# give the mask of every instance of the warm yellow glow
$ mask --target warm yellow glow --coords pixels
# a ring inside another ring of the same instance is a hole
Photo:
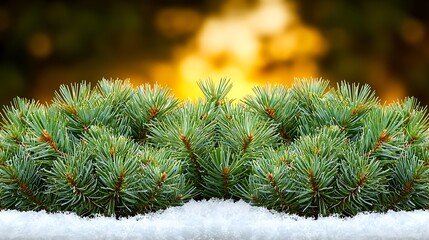
[[[296,49],[298,46],[297,38],[294,35],[286,33],[282,33],[277,35],[270,39],[270,40],[267,45],[267,52],[272,59],[275,60],[290,60],[294,58]]]
[[[208,62],[200,56],[195,56],[189,55],[191,56],[187,56],[181,60],[178,67],[180,72],[179,73],[181,78],[185,80],[185,84],[188,81],[193,80],[191,79],[197,80],[205,77],[210,70],[211,70]]]
[[[239,99],[251,93],[252,87],[257,84],[256,83],[251,81],[248,76],[244,75],[245,73],[239,68],[232,66],[228,66],[226,67],[213,72],[212,73],[210,77],[212,79],[220,79],[225,77],[226,75],[230,79],[234,87],[231,90],[228,96],[231,98],[234,98]]]
[[[152,82],[161,83],[167,85],[168,82],[174,83],[176,79],[174,76],[176,74],[175,69],[171,64],[164,63],[160,62],[156,63],[153,63],[150,68],[149,70],[149,74],[148,78],[152,80]],[[146,65],[144,62],[142,65]],[[170,86],[173,87],[175,86]]]
[[[231,98],[240,98],[250,93],[253,86],[270,82],[288,84],[296,77],[318,77],[318,67],[315,58],[326,53],[327,46],[319,32],[303,24],[296,15],[293,5],[287,1],[273,0],[259,0],[256,4],[236,10],[237,2],[231,0],[225,2],[219,13],[207,17],[203,22],[193,38],[181,48],[175,50],[176,54],[171,64],[176,74],[172,77],[173,81],[169,82],[178,96],[183,98],[201,96],[200,92],[195,82],[202,79],[210,78],[214,80],[222,78],[229,78],[233,83],[234,87],[229,96]]]
[[[251,4],[234,0],[226,0],[218,12],[204,17],[193,9],[171,7],[157,11],[154,23],[160,34],[172,38],[185,34],[192,34],[187,42],[171,50],[171,58],[164,61],[139,60],[125,59],[123,63],[112,66],[99,66],[95,64],[82,64],[85,69],[95,65],[94,72],[103,72],[104,76],[98,77],[129,78],[134,87],[146,82],[172,87],[174,95],[182,99],[198,97],[202,95],[196,82],[200,80],[211,79],[216,81],[222,78],[227,78],[231,80],[233,87],[228,97],[238,99],[253,92],[251,90],[254,86],[269,83],[290,84],[295,77],[319,77],[319,68],[316,62],[317,57],[324,55],[328,47],[319,31],[303,24],[296,14],[295,6],[288,1],[276,0],[258,0]],[[49,36],[42,34],[37,34],[29,40],[28,49],[35,56],[42,57],[51,54],[52,48]],[[78,73],[61,75],[72,76],[76,74],[75,78],[80,78]]]
[[[388,103],[390,103],[395,101],[399,101],[403,99],[404,99],[407,94],[406,93],[404,85],[400,82],[395,80],[393,81],[389,81],[384,90],[385,91],[381,91],[380,96],[382,99]]]
[[[317,61],[329,51],[330,46],[319,30],[305,24],[298,15],[295,4],[301,4],[297,1],[287,0],[224,0],[218,11],[206,16],[192,8],[174,7],[163,8],[154,13],[154,26],[158,33],[173,42],[177,40],[178,45],[169,51],[170,55],[169,59],[149,59],[145,56],[128,56],[102,62],[96,59],[89,59],[65,68],[55,66],[41,70],[35,78],[40,85],[36,84],[32,87],[37,94],[45,94],[58,88],[58,78],[65,84],[79,80],[88,80],[99,79],[103,77],[112,78],[130,79],[134,86],[144,83],[156,83],[172,88],[175,95],[182,99],[203,96],[195,82],[211,78],[214,82],[222,78],[229,78],[234,86],[230,93],[229,98],[240,98],[251,93],[252,86],[276,83],[288,85],[296,78],[326,77],[321,75]],[[368,81],[380,95],[382,99],[389,101],[403,98],[406,94],[400,79],[395,79],[390,69],[382,64],[384,59],[368,59],[369,74],[364,81]],[[411,45],[422,45],[424,56],[429,56],[429,47],[425,42],[427,30],[419,19],[409,18],[402,22],[398,29],[404,41]],[[29,53],[36,58],[44,59],[51,55],[58,41],[44,32],[37,32],[27,39],[26,46]],[[338,28],[330,32],[339,43],[347,45],[350,37],[345,30]],[[0,7],[0,32],[11,28],[10,16]],[[345,58],[337,67],[349,71],[358,65]],[[44,99],[45,95],[35,95],[40,99]],[[46,89],[47,85],[53,89]]]

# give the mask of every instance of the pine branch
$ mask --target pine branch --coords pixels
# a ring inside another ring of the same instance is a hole
[[[427,130],[429,127],[429,119],[427,113],[427,108],[419,106],[419,104],[416,99],[412,98],[407,98],[400,104],[395,104],[394,107],[398,113],[403,119],[403,129],[406,140],[404,147],[404,149],[425,147],[429,141],[429,133]]]
[[[278,132],[285,142],[290,142],[294,137],[296,133],[296,115],[298,111],[297,104],[288,90],[288,89],[279,85],[272,86],[268,85],[265,87],[257,87],[253,88],[254,96],[248,96],[244,98],[243,103],[266,119],[272,120],[276,124],[278,124]]]
[[[94,119],[95,114],[91,114],[91,119],[87,118],[89,112],[91,112],[91,108],[89,107],[92,103],[92,109],[94,106],[94,95],[91,89],[90,83],[83,82],[80,84],[72,84],[71,86],[61,85],[59,91],[55,92],[55,96],[53,101],[55,106],[59,108],[66,115],[70,122],[70,129],[74,132],[79,133],[82,131],[88,131],[91,124]]]
[[[197,108],[192,104],[188,104],[178,110],[172,114],[165,117],[163,121],[149,126],[152,133],[149,138],[153,143],[158,145],[162,142],[162,147],[167,147],[172,149],[176,158],[189,166],[188,170],[192,177],[192,180],[197,187],[202,190],[202,180],[205,173],[199,162],[200,156],[206,155],[210,152],[214,145],[213,141],[214,135],[214,122],[207,122],[207,119],[201,120],[200,115],[195,113],[200,113],[198,108]],[[195,119],[189,119],[189,116],[193,116]]]
[[[137,206],[140,211],[154,211],[160,209],[164,209],[169,206],[179,204],[196,195],[194,187],[188,182],[187,182],[179,161],[178,162],[173,160],[169,152],[151,149],[149,148],[143,151],[142,159],[144,159],[151,155],[151,160],[140,173],[142,175],[140,187],[145,190],[140,192],[139,202]]]
[[[252,162],[252,173],[249,178],[248,188],[244,196],[248,198],[254,204],[261,206],[266,206],[278,210],[298,213],[297,206],[296,196],[294,192],[294,187],[295,185],[292,178],[294,170],[292,168],[284,159],[289,159],[291,154],[288,150],[282,149],[284,150],[275,151],[272,149],[267,149],[260,160]]]
[[[219,106],[222,105],[223,101],[229,92],[232,88],[232,85],[229,79],[220,79],[219,83],[216,86],[214,82],[210,80],[197,82],[198,85],[205,97],[208,102],[211,102],[215,104],[215,106]]]
[[[339,213],[347,215],[354,215],[362,211],[367,211],[373,208],[380,208],[379,204],[379,196],[385,194],[387,190],[388,171],[383,171],[379,161],[369,159],[367,156],[362,156],[356,151],[352,151],[345,154],[344,158],[340,164],[339,171],[339,176],[337,179],[337,202],[333,207],[333,211]]]
[[[230,119],[222,115],[219,118],[219,122],[221,138],[224,142],[226,146],[237,152],[241,152],[241,154],[255,155],[262,148],[275,145],[279,143],[280,139],[276,132],[276,126],[267,121],[261,120],[253,114],[248,112],[244,112],[242,108],[236,108],[231,114]]]
[[[160,189],[164,183],[167,176],[167,175],[164,171],[160,176],[155,185],[153,189],[152,188],[152,192],[149,197],[148,202],[151,203],[155,202],[155,200],[158,196]]]
[[[386,205],[386,209],[405,210],[410,210],[416,207],[423,208],[427,207],[429,203],[429,192],[427,185],[429,182],[429,168],[423,165],[423,163],[413,156],[409,157],[408,154],[404,154],[398,162],[396,166],[393,170],[393,177],[390,183],[390,193]]]
[[[171,96],[171,91],[158,85],[153,86],[145,85],[137,88],[133,96],[127,104],[125,108],[125,111],[130,118],[133,131],[133,137],[139,141],[144,142],[150,132],[150,128],[148,128],[148,124],[150,124],[156,119],[160,119],[173,111],[178,104],[178,100],[175,97]]]
[[[81,145],[78,145],[72,154],[67,155],[63,160],[55,161],[51,170],[47,171],[48,180],[46,181],[49,191],[54,197],[53,201],[59,209],[57,210],[68,211],[75,211],[80,215],[84,215],[97,213],[101,213],[101,205],[97,204],[98,196],[98,185],[94,173],[94,167],[90,157],[90,151]]]
[[[271,186],[273,187],[278,199],[279,199],[280,204],[285,208],[288,209],[291,207],[290,203],[286,200],[286,196],[283,194],[278,185],[273,174],[269,172],[267,175],[267,178],[270,183]]]
[[[246,173],[245,159],[239,156],[232,154],[232,150],[222,146],[220,146],[210,153],[207,159],[202,159],[201,164],[204,168],[206,174],[203,179],[204,195],[209,198],[213,197],[218,198],[223,198],[238,197],[234,188],[241,184],[247,174]]]
[[[33,161],[25,156],[23,152],[21,152],[16,156],[6,165],[0,166],[0,173],[2,177],[0,180],[0,185],[3,191],[2,196],[0,196],[1,205],[5,206],[8,208],[15,208],[21,210],[48,210],[48,209],[41,196],[41,177],[39,173],[39,167],[36,166]]]
[[[40,104],[34,101],[30,101],[25,99],[17,98],[13,100],[11,107],[6,106],[2,115],[2,127],[0,133],[0,141],[4,148],[12,152],[16,152],[27,149],[26,142],[28,142],[28,116],[40,108]]]
[[[197,156],[194,150],[193,151],[193,146],[191,143],[190,139],[182,133],[180,133],[180,140],[183,144],[185,148],[188,153],[191,160],[194,166],[198,171],[199,172],[201,172],[201,167],[197,160]]]
[[[57,157],[66,155],[66,150],[70,148],[70,141],[66,126],[66,121],[62,115],[54,108],[43,108],[38,111],[33,112],[28,118],[29,135],[33,138],[25,145],[29,146],[27,150],[29,152],[37,159],[54,159]]]
[[[47,131],[46,129],[43,129],[41,135],[38,139],[38,141],[47,143],[50,147],[54,149],[58,154],[63,156],[66,154],[59,150],[59,149],[57,145],[54,141],[51,136]]]
[[[395,112],[393,108],[383,108],[385,109],[378,108],[369,113],[367,117],[362,121],[365,121],[365,126],[361,138],[362,146],[368,155],[371,156],[381,157],[397,159],[399,155],[403,150],[402,146],[404,145],[404,138],[403,134],[400,130],[403,120]]]

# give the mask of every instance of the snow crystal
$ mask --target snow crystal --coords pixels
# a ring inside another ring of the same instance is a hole
[[[137,216],[118,220],[107,217],[83,218],[71,213],[59,214],[48,214],[44,212],[22,212],[11,210],[0,212],[0,239],[160,239],[429,239],[429,211],[399,212],[389,212],[385,214],[360,214],[351,218],[324,217],[317,220],[273,212],[263,208],[251,206],[243,201],[234,202],[229,200],[209,200],[207,201],[191,201],[180,207],[173,207],[157,213]]]

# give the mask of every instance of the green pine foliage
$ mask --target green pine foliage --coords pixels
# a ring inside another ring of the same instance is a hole
[[[30,100],[15,98],[11,105],[4,108],[0,133],[0,209],[43,210],[50,212],[72,211],[82,216],[102,215],[119,217],[151,212],[182,204],[191,199],[221,198],[247,201],[251,204],[289,213],[313,217],[333,215],[352,216],[364,211],[383,212],[390,210],[429,209],[429,121],[425,107],[420,106],[416,99],[410,98],[383,106],[369,86],[342,82],[331,88],[326,80],[298,80],[290,87],[279,85],[255,86],[254,93],[239,101],[226,97],[233,86],[230,81],[223,79],[216,84],[212,81],[200,81],[198,84],[204,96],[194,101],[180,101],[172,95],[169,89],[156,85],[143,85],[135,88],[127,81],[102,80],[93,88],[86,82],[59,87],[51,104],[43,104]]]

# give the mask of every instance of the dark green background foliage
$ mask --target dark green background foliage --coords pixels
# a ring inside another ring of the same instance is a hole
[[[244,200],[256,205],[305,216],[326,216],[332,214],[348,216],[364,211],[411,210],[429,208],[429,137],[427,112],[413,97],[388,105],[380,105],[375,93],[366,85],[339,83],[336,88],[329,88],[327,80],[296,80],[291,89],[280,85],[254,88],[254,94],[240,101],[228,99],[227,94],[232,87],[229,81],[221,80],[217,85],[210,81],[198,82],[205,97],[194,101],[180,102],[170,94],[170,90],[157,86],[144,85],[134,89],[128,81],[101,81],[93,88],[87,83],[62,86],[56,94],[51,105],[43,105],[33,101],[17,98],[10,107],[5,107],[0,135],[0,209],[71,211],[81,215],[101,214],[120,217],[149,212],[184,203],[190,199],[217,198]]]

